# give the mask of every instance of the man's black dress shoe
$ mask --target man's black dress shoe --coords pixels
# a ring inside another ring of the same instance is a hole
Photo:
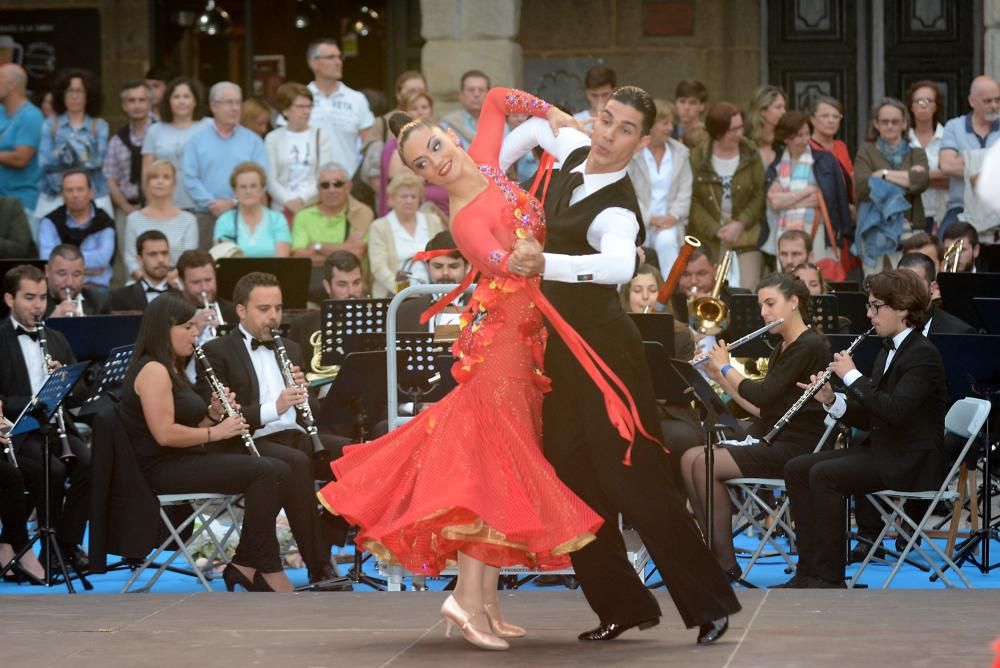
[[[802,588],[811,589],[846,589],[847,587],[846,583],[842,580],[838,581],[832,581],[817,577],[809,577],[807,581]]]
[[[598,627],[592,630],[579,634],[578,639],[582,641],[604,641],[613,640],[626,631],[636,627],[640,630],[645,630],[653,627],[659,624],[659,617],[652,618],[628,625],[617,624],[612,622]]]
[[[796,589],[805,588],[806,583],[811,578],[797,574],[786,582],[774,585],[770,585],[768,589]]]
[[[74,545],[61,543],[60,546],[63,557],[81,573],[89,571],[89,556],[80,546],[73,544]]]
[[[714,642],[723,636],[729,628],[728,620],[728,616],[725,616],[702,625],[699,628],[699,633],[697,640],[697,644],[709,644]]]
[[[868,544],[863,542],[858,542],[852,549],[849,554],[849,558],[848,563],[859,563],[863,562],[870,548]],[[884,560],[886,557],[886,553],[883,547],[877,547],[873,556],[873,559],[880,559]]]
[[[318,567],[308,569],[308,575],[309,583],[314,583],[322,581],[329,580],[342,577],[335,565],[328,562],[322,564]]]

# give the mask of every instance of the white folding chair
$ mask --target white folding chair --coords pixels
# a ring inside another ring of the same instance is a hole
[[[881,588],[888,588],[911,550],[915,550],[948,588],[955,586],[944,574],[944,569],[953,569],[966,588],[972,588],[971,584],[947,552],[941,549],[926,532],[936,506],[943,500],[956,500],[960,493],[949,489],[973,443],[986,423],[990,410],[990,403],[982,399],[967,397],[953,404],[945,418],[945,430],[966,438],[965,444],[938,490],[912,492],[891,490],[883,490],[866,495],[883,519],[883,528],[862,562],[848,583],[849,588],[855,586],[887,534],[892,528],[896,528],[907,543]],[[911,500],[930,501],[920,520],[916,521],[905,512],[905,503]],[[940,566],[921,545],[921,540],[923,545],[929,545],[942,561]]]
[[[749,573],[768,545],[785,561],[789,569],[795,569],[795,563],[788,550],[774,537],[779,528],[787,535],[789,547],[794,543],[794,533],[788,512],[789,500],[785,491],[785,480],[780,478],[744,478],[727,479],[728,491],[731,499],[737,510],[734,516],[734,526],[748,524],[752,533],[760,538],[747,564],[743,568],[744,578]],[[824,420],[826,428],[812,452],[818,452],[828,440],[838,422],[828,414]],[[772,507],[769,499],[764,495],[768,492],[781,493],[781,503],[776,507]]]
[[[209,581],[202,569],[198,567],[191,550],[192,545],[205,533],[214,545],[213,553],[208,560],[210,564],[218,560],[228,563],[224,546],[232,534],[238,534],[239,523],[233,507],[242,496],[212,493],[158,494],[160,517],[169,535],[133,572],[119,593],[128,593],[139,577],[149,568],[156,567],[156,571],[146,584],[133,591],[148,592],[179,556],[183,556],[193,574],[208,592],[212,591]],[[167,513],[166,507],[190,505],[192,510],[181,523],[175,524]],[[226,515],[231,522],[223,535],[219,537],[212,529],[212,523]],[[186,542],[181,535],[191,524],[197,524]],[[165,562],[157,563],[155,559],[172,549]]]

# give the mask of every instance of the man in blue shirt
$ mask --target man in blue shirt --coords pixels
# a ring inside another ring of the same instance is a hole
[[[44,118],[40,110],[28,100],[26,95],[27,75],[21,67],[15,64],[0,65],[0,194],[18,197],[27,212],[34,212],[38,197],[38,186],[41,176],[37,154]],[[32,236],[37,239],[37,225],[32,225]],[[29,224],[34,219],[29,213]]]
[[[112,265],[116,250],[116,235],[114,221],[108,214],[94,204],[92,184],[87,173],[82,170],[67,170],[63,176],[62,185],[62,194],[65,204],[48,214],[41,222],[39,229],[39,249],[41,258],[48,259],[55,246],[65,243],[79,247],[84,259],[85,286],[92,289],[107,290],[111,279]]]
[[[945,126],[939,155],[940,169],[951,177],[947,205],[947,212],[939,227],[939,234],[944,232],[945,228],[955,220],[964,209],[965,163],[964,152],[989,148],[1000,138],[1000,85],[989,76],[980,76],[975,78],[971,86],[968,101],[972,111],[968,114],[949,120]]]

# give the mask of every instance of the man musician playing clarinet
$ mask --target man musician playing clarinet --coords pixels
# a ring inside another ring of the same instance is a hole
[[[338,456],[345,441],[332,435],[318,434],[318,445],[308,432],[308,416],[303,408],[310,399],[305,377],[301,370],[303,357],[299,345],[288,339],[277,341],[273,335],[282,318],[282,292],[277,278],[273,274],[253,272],[242,277],[235,286],[233,298],[239,323],[230,333],[206,343],[202,349],[222,383],[234,392],[261,455],[274,457],[286,463],[291,471],[290,477],[282,482],[280,493],[290,526],[308,570],[311,584],[335,577],[335,572],[330,560],[331,539],[326,537],[316,501],[314,486],[315,478],[330,480],[329,458]],[[245,452],[243,444],[236,438],[210,447],[235,452]],[[292,366],[291,373],[294,383],[287,383],[280,359],[282,345]],[[199,364],[197,390],[204,397],[210,397],[210,388]],[[317,406],[312,402],[311,415],[316,416]]]

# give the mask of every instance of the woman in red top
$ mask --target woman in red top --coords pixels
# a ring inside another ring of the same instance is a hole
[[[839,130],[843,116],[843,108],[840,102],[833,97],[825,96],[818,96],[812,99],[809,112],[812,120],[813,130],[810,146],[815,149],[829,151],[836,157],[844,173],[848,196],[851,206],[855,203],[853,180],[854,169],[848,148],[843,141],[835,138]]]
[[[505,638],[523,635],[525,630],[503,622],[495,599],[500,566],[519,564],[549,570],[569,566],[568,554],[591,541],[603,520],[560,481],[541,451],[541,403],[549,382],[541,370],[546,334],[540,310],[581,356],[592,355],[538,291],[539,277],[524,279],[508,271],[508,258],[517,238],[544,239],[542,205],[505,176],[498,163],[506,115],[519,112],[548,118],[554,129],[577,122],[541,100],[516,90],[493,88],[485,100],[475,140],[466,154],[459,146],[457,137],[426,120],[415,120],[400,129],[399,140],[402,161],[419,176],[449,191],[453,234],[459,250],[474,266],[464,285],[480,275],[471,303],[461,317],[461,333],[452,350],[458,359],[451,371],[460,385],[446,397],[382,439],[345,448],[344,456],[332,464],[337,480],[320,491],[322,503],[361,528],[355,541],[381,558],[401,564],[413,572],[433,575],[457,561],[460,574],[454,593],[441,608],[443,618],[461,628],[466,640],[483,649],[507,649]],[[638,422],[604,380],[596,377],[622,433],[635,429]],[[438,305],[452,302],[448,295]]]

